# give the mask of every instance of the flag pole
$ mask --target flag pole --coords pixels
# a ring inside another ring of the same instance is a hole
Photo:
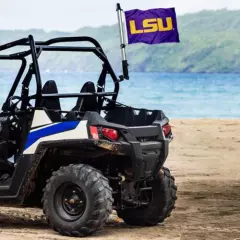
[[[127,61],[125,47],[126,47],[124,35],[123,24],[122,11],[121,7],[119,3],[117,3],[117,9],[116,9],[118,17],[118,21],[120,37],[120,44],[122,59],[122,66],[123,74],[124,75],[120,76],[120,80],[124,80],[123,79],[129,80],[128,67],[128,63]]]

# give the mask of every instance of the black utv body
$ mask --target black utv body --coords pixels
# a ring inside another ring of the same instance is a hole
[[[0,56],[0,60],[17,60],[21,61],[21,66],[6,100],[3,104],[0,119],[1,128],[0,135],[0,202],[12,204],[42,207],[48,222],[52,225],[53,229],[64,235],[77,236],[84,236],[91,235],[103,226],[114,208],[118,214],[127,224],[136,225],[156,225],[170,215],[176,201],[176,186],[170,172],[164,165],[167,157],[172,134],[168,119],[161,110],[136,109],[116,102],[120,83],[123,79],[118,79],[100,45],[95,39],[88,37],[66,37],[51,39],[47,41],[35,41],[32,35],[25,38],[0,46],[0,51],[18,46],[29,47],[24,51]],[[80,93],[59,94],[55,80],[47,81],[43,87],[38,64],[38,60],[43,51],[59,51],[92,52],[103,61],[103,67],[96,88],[93,82],[84,83]],[[77,98],[76,104],[71,111],[61,110],[59,98]],[[83,42],[84,41],[92,43],[94,47],[62,46],[53,44],[58,43]],[[106,75],[111,76],[115,86],[113,92],[105,92]],[[29,86],[31,81],[36,81],[36,94],[29,95]],[[22,86],[20,96],[15,96],[16,88],[21,82]],[[31,62],[25,75],[24,73],[27,66],[26,56],[31,56]],[[9,158],[14,158],[14,163],[9,162]]]

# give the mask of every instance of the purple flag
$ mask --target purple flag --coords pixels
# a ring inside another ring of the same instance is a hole
[[[177,20],[175,10],[175,8],[171,8],[165,9],[160,8],[158,9],[151,9],[143,11],[138,9],[131,10],[125,11],[126,23],[127,27],[128,43],[130,44],[137,43],[156,44],[174,42],[180,42],[179,37],[177,26]]]

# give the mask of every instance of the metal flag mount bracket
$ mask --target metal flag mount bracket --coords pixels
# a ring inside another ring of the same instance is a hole
[[[126,48],[124,33],[123,24],[123,20],[122,13],[123,11],[119,3],[117,3],[117,7],[116,9],[118,17],[118,21],[120,37],[120,44],[122,59],[122,65],[123,75],[119,76],[120,80],[120,81],[125,80],[123,79],[129,80],[128,65],[127,58],[126,60],[126,55],[125,46]]]

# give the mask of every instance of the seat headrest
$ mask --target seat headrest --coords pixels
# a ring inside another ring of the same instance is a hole
[[[42,93],[46,94],[57,93],[58,93],[58,91],[56,83],[54,80],[50,80],[48,81],[44,84],[44,85],[42,89]]]
[[[80,92],[95,92],[96,91],[95,86],[95,84],[93,82],[89,81],[85,83],[82,88]]]
[[[86,110],[87,108],[88,110],[89,111],[94,110],[94,112],[97,108],[97,100],[96,96],[92,95],[94,96],[85,97],[83,103],[82,107]],[[89,81],[83,85],[83,86],[80,92],[81,93],[92,93],[96,92],[95,84],[93,82]],[[80,105],[83,98],[84,97],[78,97],[76,105],[74,109],[74,111],[76,107],[78,109]]]
[[[48,110],[61,110],[61,108],[60,101],[58,97],[54,98],[48,98],[42,99],[40,106],[45,108]],[[48,80],[44,85],[42,89],[42,94],[57,94],[58,92],[57,86],[55,81],[53,80]],[[57,122],[61,121],[61,114],[58,112],[49,111],[48,113],[50,118],[53,122]]]
[[[95,95],[86,97],[85,98],[83,102],[83,105],[82,106],[85,111],[96,111],[97,109],[97,99],[96,95],[94,96]],[[85,92],[88,93],[86,92],[92,93],[96,92],[95,85],[94,83],[89,81],[90,82],[86,82],[83,86],[81,90],[81,92]]]

